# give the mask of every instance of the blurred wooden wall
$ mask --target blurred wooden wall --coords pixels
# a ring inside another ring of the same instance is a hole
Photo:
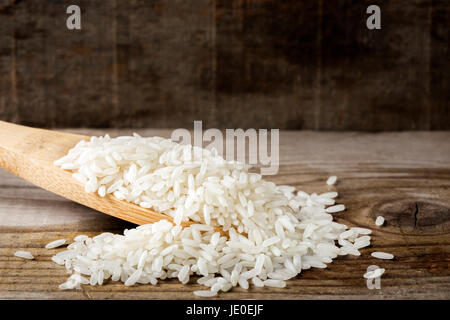
[[[204,120],[204,127],[233,128],[242,127],[326,130],[450,130],[449,83],[449,0],[370,0],[183,0],[176,1],[162,0],[0,0],[0,119],[41,127],[179,127],[192,128],[194,120]],[[77,3],[82,9],[82,31],[69,31],[66,27],[66,7]],[[373,31],[366,29],[366,7],[377,3],[382,9],[382,29]]]

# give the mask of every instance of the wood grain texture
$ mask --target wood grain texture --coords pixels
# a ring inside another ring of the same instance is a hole
[[[450,130],[449,79],[450,62],[448,58],[449,40],[450,2],[446,0],[399,0],[395,1],[327,0],[284,1],[270,0],[193,0],[189,1],[143,0],[62,0],[24,1],[2,0],[0,4],[0,119],[40,127],[128,127],[191,128],[194,120],[203,120],[205,126],[220,128],[264,128],[327,130]],[[68,31],[65,25],[66,7],[76,3],[82,8],[82,31]],[[382,9],[382,30],[369,31],[366,27],[366,7],[377,3]]]
[[[304,270],[299,276],[288,282],[287,289],[252,288],[248,291],[237,288],[226,294],[220,295],[219,299],[450,299],[450,161],[450,132],[416,132],[368,134],[354,133],[282,132],[280,136],[281,167],[278,175],[267,178],[277,183],[291,185],[308,192],[320,192],[335,190],[339,192],[338,201],[346,205],[347,211],[335,214],[336,220],[349,226],[367,227],[373,230],[372,246],[361,250],[362,257],[340,257],[325,269]],[[103,287],[84,286],[80,291],[58,291],[57,286],[68,276],[63,268],[50,261],[52,254],[62,249],[47,250],[43,248],[46,243],[63,237],[70,241],[78,234],[96,235],[104,230],[119,233],[133,225],[73,203],[34,186],[2,170],[0,177],[0,299],[195,299],[191,292],[202,287],[192,282],[184,286],[173,280],[159,282],[157,286],[141,285],[129,288],[120,283],[109,282]],[[381,280],[381,290],[368,290],[363,276],[368,266],[374,264],[387,269]],[[12,256],[17,249],[30,250],[37,258],[33,261],[25,261]],[[385,251],[395,254],[395,261],[378,260],[369,256],[372,251]],[[135,130],[142,135],[170,136],[170,130]],[[335,173],[339,178],[336,186],[326,186],[325,179]],[[386,226],[375,227],[374,220],[380,214],[386,217]],[[67,130],[75,133],[100,135],[106,132],[91,130]],[[131,130],[110,130],[111,135],[130,134]]]

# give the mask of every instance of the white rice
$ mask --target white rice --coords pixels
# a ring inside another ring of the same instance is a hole
[[[384,224],[385,220],[386,219],[382,216],[378,216],[375,221],[375,224],[378,226],[380,226]]]
[[[371,233],[370,229],[354,228],[348,230],[347,226],[334,222],[331,213],[346,210],[343,204],[335,204],[336,192],[309,195],[290,186],[278,186],[249,171],[248,167],[236,161],[226,161],[215,152],[186,145],[181,145],[160,137],[144,138],[136,134],[130,137],[92,137],[90,141],[81,141],[63,158],[54,162],[62,168],[73,171],[74,178],[84,184],[86,192],[96,192],[101,197],[111,194],[118,198],[165,214],[173,219],[175,225],[166,220],[125,230],[123,235],[105,233],[92,238],[83,235],[75,237],[74,242],[64,251],[58,253],[51,259],[78,276],[69,279],[60,289],[78,288],[80,284],[102,285],[105,279],[124,282],[127,286],[139,284],[155,284],[167,278],[176,278],[182,283],[188,283],[191,276],[197,275],[202,277],[196,282],[210,289],[193,292],[199,297],[213,297],[220,291],[225,292],[236,286],[246,289],[251,285],[281,288],[287,286],[285,281],[312,267],[323,268],[339,255],[361,255],[358,249],[370,245],[370,237],[357,237]],[[193,221],[197,223],[183,229],[180,225],[184,221]],[[213,227],[219,227],[228,232],[226,237],[215,231]],[[335,176],[328,178],[327,184],[333,184],[337,181]],[[79,277],[88,276],[89,280]]]
[[[58,239],[60,240],[56,240],[51,242],[47,244],[46,244],[45,248],[47,249],[51,249],[59,247],[65,244],[66,242],[66,240],[64,239]]]
[[[278,280],[268,279],[263,282],[264,285],[269,287],[284,288],[286,286],[286,282],[282,280]]]
[[[212,297],[217,295],[217,292],[215,292],[208,290],[199,290],[197,291],[193,291],[194,295],[201,297]]]
[[[340,205],[336,205],[326,208],[325,212],[329,213],[333,213],[340,212],[345,210],[345,206],[341,204]]]
[[[120,137],[112,139],[108,136],[102,137],[92,137],[90,141],[81,141],[64,157],[54,162],[59,166],[73,171],[79,181],[85,181],[85,192],[97,192],[101,197],[111,193],[116,197],[168,215],[173,218],[176,224],[191,220],[213,226],[220,226],[227,232],[232,226],[240,233],[248,233],[250,227],[265,222],[279,210],[285,213],[289,211],[287,200],[283,193],[273,183],[263,180],[261,175],[249,172],[249,167],[236,161],[226,161],[215,152],[188,145],[181,145],[164,138],[157,137],[143,138],[136,134],[129,137]],[[232,211],[239,213],[235,215],[226,213]],[[261,219],[256,222],[255,213]]]
[[[368,279],[372,279],[380,277],[383,273],[384,275],[385,269],[383,268],[378,268],[372,271],[368,271],[368,272],[364,274],[364,278]]]
[[[79,289],[82,287],[79,285],[84,284],[89,284],[89,281],[78,273],[73,273],[67,280],[67,281],[59,285],[59,289],[64,290]]]
[[[391,253],[379,252],[373,252],[372,251],[371,256],[378,259],[384,259],[389,260],[394,258],[394,255],[390,254]]]
[[[34,257],[30,252],[26,251],[18,251],[14,253],[14,256],[25,259],[29,259],[30,260],[34,259]]]
[[[337,181],[337,176],[330,176],[327,180],[327,182],[326,180],[327,185],[334,185]]]
[[[354,228],[350,229],[354,232],[356,236],[359,235],[368,235],[372,233],[372,230],[366,228],[354,227]]]
[[[333,191],[334,192],[329,192],[320,194],[319,197],[324,198],[336,198],[338,195],[338,193]]]

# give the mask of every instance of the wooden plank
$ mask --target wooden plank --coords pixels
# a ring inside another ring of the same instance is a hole
[[[450,299],[450,161],[450,132],[415,132],[370,134],[340,133],[282,132],[280,139],[281,168],[278,175],[267,178],[277,183],[289,184],[308,192],[339,191],[338,201],[346,205],[347,211],[335,215],[336,220],[351,226],[367,227],[373,230],[372,246],[361,250],[362,257],[339,257],[326,269],[304,270],[298,277],[289,281],[286,289],[252,288],[247,291],[237,288],[226,294],[220,295],[219,299]],[[42,247],[49,241],[60,238],[71,240],[78,234],[94,235],[106,231],[120,233],[132,225],[70,202],[31,185],[2,170],[0,176],[0,298],[7,299],[194,299],[192,291],[202,288],[193,281],[187,286],[179,285],[176,280],[162,281],[157,286],[141,285],[129,288],[120,283],[109,282],[103,287],[84,286],[83,290],[61,292],[57,287],[66,277],[65,269],[51,262],[51,255],[62,249],[47,250]],[[368,267],[374,264],[387,269],[381,280],[381,290],[369,290],[362,276]],[[386,251],[395,254],[395,261],[378,260],[369,256],[372,251]],[[12,256],[17,249],[30,250],[37,258],[33,261],[25,261]],[[135,130],[142,135],[170,136],[171,130]],[[340,177],[336,186],[327,186],[324,181],[331,173]],[[373,220],[380,214],[386,217],[386,226],[376,227]],[[93,130],[69,130],[81,134],[103,134],[104,132]],[[111,135],[128,134],[134,130],[110,130]]]
[[[0,119],[43,127],[157,127],[161,128],[190,127],[193,120],[202,119],[207,126],[223,128],[250,127],[321,130],[442,130],[450,128],[448,42],[450,2],[446,0],[399,0],[380,3],[382,14],[382,30],[366,29],[366,8],[374,2],[367,0],[290,1],[262,0],[121,1],[114,0],[79,1],[82,11],[82,31],[68,31],[65,25],[66,9],[74,1],[68,0],[36,2],[0,0]]]
[[[50,130],[33,128],[0,121],[0,167],[36,185],[56,194],[96,210],[133,223],[140,224],[153,223],[162,219],[173,220],[167,215],[155,212],[135,204],[120,200],[112,195],[99,196],[95,193],[87,193],[83,184],[74,180],[71,173],[54,165],[55,161],[66,155],[70,149],[82,140],[89,140],[88,136],[78,135]],[[217,231],[223,231],[219,227]],[[187,224],[182,222],[183,227]]]

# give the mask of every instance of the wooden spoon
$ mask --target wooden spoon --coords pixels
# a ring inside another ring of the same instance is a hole
[[[84,189],[84,185],[72,177],[72,173],[54,165],[54,161],[62,157],[81,140],[90,140],[88,136],[53,131],[28,127],[0,121],[0,166],[12,173],[40,187],[71,200],[104,213],[139,225],[151,223],[164,219],[174,222],[172,218],[166,215],[149,210],[128,202],[118,199],[111,195],[101,197],[96,193],[87,193]],[[184,227],[192,223],[184,223]]]

